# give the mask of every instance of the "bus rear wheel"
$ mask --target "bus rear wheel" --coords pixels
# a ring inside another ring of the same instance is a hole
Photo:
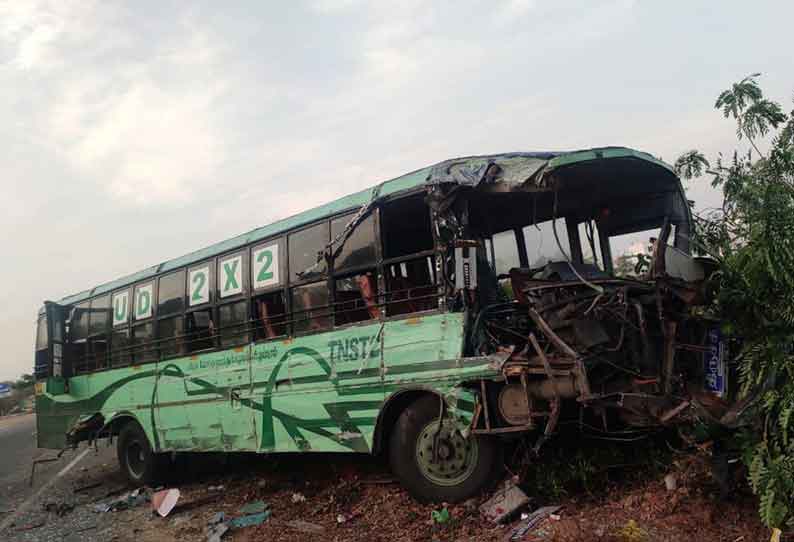
[[[144,485],[152,485],[157,481],[161,473],[165,457],[161,454],[155,454],[152,450],[145,432],[137,422],[132,421],[125,424],[119,433],[117,444],[117,456],[122,473],[131,485],[138,487]]]
[[[501,449],[498,441],[491,437],[476,435],[462,436],[452,420],[444,419],[443,424],[439,419],[439,397],[427,396],[417,400],[403,411],[391,433],[389,447],[391,468],[406,489],[418,500],[424,502],[459,502],[474,496],[495,482],[501,465]]]

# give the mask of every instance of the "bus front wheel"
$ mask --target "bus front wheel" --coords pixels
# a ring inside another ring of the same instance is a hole
[[[435,396],[426,396],[417,400],[402,412],[390,435],[389,450],[391,468],[406,489],[418,500],[425,502],[460,502],[477,494],[496,481],[501,465],[501,448],[499,442],[492,437],[477,435],[462,436],[452,420],[445,418],[442,424],[439,418],[439,398]]]
[[[161,454],[155,454],[152,450],[145,432],[138,423],[131,421],[124,425],[119,433],[117,444],[117,454],[121,472],[132,486],[151,485],[157,481],[162,469],[164,459]]]

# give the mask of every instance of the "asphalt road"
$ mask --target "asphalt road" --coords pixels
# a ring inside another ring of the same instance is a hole
[[[15,530],[40,520],[37,514],[41,514],[42,504],[52,500],[63,501],[64,495],[71,494],[74,488],[83,485],[86,478],[99,471],[110,473],[115,471],[114,449],[100,446],[97,452],[91,451],[86,453],[86,447],[66,451],[59,460],[37,464],[33,485],[29,484],[32,462],[38,459],[55,458],[59,451],[36,448],[36,425],[35,413],[16,416],[0,418],[0,540],[12,539]],[[35,529],[28,533],[32,540],[49,540],[50,536],[38,537]],[[45,523],[50,524],[56,518],[46,518]]]

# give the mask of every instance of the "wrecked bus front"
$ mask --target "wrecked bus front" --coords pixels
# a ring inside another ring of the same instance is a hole
[[[580,410],[587,427],[604,432],[627,426],[642,429],[672,422],[683,414],[690,398],[688,384],[702,378],[705,325],[691,318],[689,309],[702,295],[703,266],[689,256],[690,214],[681,186],[670,168],[646,154],[620,147],[567,153],[518,153],[456,159],[425,168],[181,257],[46,305],[40,316],[36,352],[38,435],[40,446],[61,447],[100,437],[117,436],[121,469],[134,484],[152,482],[173,452],[229,451],[385,453],[403,484],[418,498],[450,502],[468,498],[493,480],[501,461],[501,439],[506,436],[532,438],[536,449],[553,433],[561,416]],[[623,252],[642,252],[636,262]]]

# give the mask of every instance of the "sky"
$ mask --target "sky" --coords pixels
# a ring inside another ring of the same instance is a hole
[[[696,147],[711,157],[735,149],[733,125],[712,108],[718,92],[751,72],[761,72],[764,91],[790,111],[794,87],[794,61],[790,41],[793,2],[601,1],[545,1],[365,2],[356,0],[147,2],[0,0],[0,301],[0,381],[32,370],[35,313],[45,299],[56,299],[177,256],[426,165],[457,156],[525,150],[565,150],[619,144],[643,150],[671,162],[683,151]],[[702,181],[688,187],[699,208],[713,205],[719,197]]]

